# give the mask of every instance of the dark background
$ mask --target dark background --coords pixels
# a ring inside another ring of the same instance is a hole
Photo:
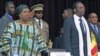
[[[51,37],[53,41],[53,37],[54,39],[57,35],[58,36],[59,29],[61,28],[63,24],[62,13],[65,8],[72,8],[72,4],[76,1],[78,0],[0,0],[0,17],[4,14],[5,10],[4,11],[4,6],[5,2],[9,1],[13,1],[15,5],[15,6],[19,6],[17,5],[24,3],[22,4],[26,4],[30,7],[35,4],[40,3],[44,4],[44,17],[43,18],[49,25],[50,31],[49,29],[50,33],[50,39]],[[100,13],[100,6],[99,8],[100,3],[99,5],[100,1],[98,0],[79,0],[83,2],[86,7],[86,15],[85,13],[86,19],[88,14],[88,13],[92,12],[96,12],[98,14],[98,18],[100,15],[99,11]],[[99,20],[100,22],[100,19]]]

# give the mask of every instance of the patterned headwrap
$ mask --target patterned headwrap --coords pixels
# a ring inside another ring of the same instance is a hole
[[[23,4],[19,5],[16,9],[15,14],[17,16],[19,16],[19,15],[22,11],[23,9],[28,8],[30,7],[26,6],[28,5]]]

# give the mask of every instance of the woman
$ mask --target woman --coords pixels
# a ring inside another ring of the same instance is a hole
[[[41,51],[46,50],[47,50],[46,45],[42,38],[41,34],[41,30],[40,32],[39,28],[35,23],[35,21],[30,19],[30,11],[27,5],[22,4],[20,5],[16,8],[16,14],[15,12],[16,16],[20,17],[18,18],[20,19],[13,22],[14,23],[9,23],[5,30],[5,31],[2,37],[3,37],[3,41],[2,42],[4,43],[9,41],[5,40],[5,38],[10,39],[11,39],[10,44],[11,45],[8,45],[4,46],[2,50],[9,50],[9,55],[12,56],[16,56],[14,55],[19,56],[37,56],[38,53],[41,53]]]

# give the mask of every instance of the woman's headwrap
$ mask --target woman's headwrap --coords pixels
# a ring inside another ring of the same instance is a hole
[[[19,16],[19,15],[22,11],[23,9],[28,8],[30,7],[26,6],[28,5],[23,4],[19,5],[16,9],[15,14],[17,16]]]

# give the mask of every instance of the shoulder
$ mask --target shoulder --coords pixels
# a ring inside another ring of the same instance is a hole
[[[97,23],[97,27],[100,28],[100,25],[98,24]]]
[[[9,22],[8,24],[9,26],[13,26],[17,24],[19,22],[16,21],[12,21],[14,22]]]
[[[5,15],[3,15],[0,20],[4,20],[5,19]]]
[[[6,18],[7,16],[6,12],[1,18],[2,20],[2,18]]]
[[[90,25],[90,23],[86,18],[85,20],[88,25]]]
[[[0,21],[6,21],[4,20],[8,21],[8,18],[6,14],[5,14],[1,17]]]
[[[6,16],[7,15],[3,15],[0,19],[0,23],[4,24],[4,25],[8,23],[9,23],[9,21]]]
[[[44,25],[45,24],[47,26],[49,26],[47,22],[43,20],[42,19]]]
[[[43,23],[48,24],[46,21],[42,20]]]
[[[65,23],[70,23],[74,21],[74,17],[72,17],[74,16],[70,17],[64,20]]]

